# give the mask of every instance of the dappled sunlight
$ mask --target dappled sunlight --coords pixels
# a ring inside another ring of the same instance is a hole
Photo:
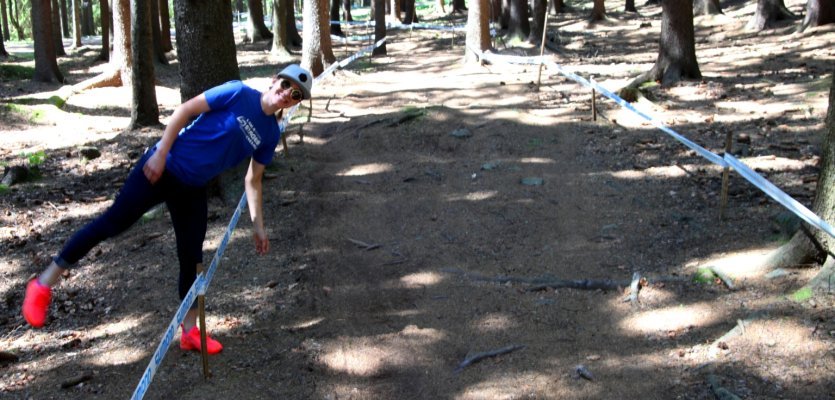
[[[427,352],[427,347],[443,339],[446,333],[432,328],[423,328],[413,325],[409,325],[399,332],[363,337],[343,337],[323,345],[320,360],[328,368],[337,372],[357,376],[374,376],[392,368],[411,367],[419,366],[428,364],[431,357]]]
[[[392,164],[386,163],[371,163],[350,167],[335,174],[338,176],[362,176],[383,173],[392,171],[394,168]]]
[[[590,175],[610,176],[614,178],[626,180],[640,180],[652,178],[682,178],[688,176],[688,173],[700,169],[704,170],[708,173],[714,173],[718,174],[722,171],[721,167],[710,164],[706,165],[702,164],[676,164],[678,165],[652,167],[641,170],[634,169],[608,172],[595,173]]]
[[[717,309],[713,304],[703,302],[686,305],[685,304],[636,313],[627,317],[619,322],[620,328],[631,334],[651,334],[662,333],[673,330],[686,329],[690,327],[704,327],[726,319],[729,310]]]
[[[145,357],[153,352],[156,348],[146,347],[121,345],[119,346],[106,347],[90,355],[89,361],[92,365],[104,367],[119,365],[125,365],[140,362]]]
[[[293,331],[304,330],[315,326],[321,323],[326,320],[324,317],[317,317],[296,322],[296,323],[288,325],[282,328]]]
[[[712,255],[705,258],[691,261],[685,267],[695,272],[696,269],[711,267],[716,269],[735,278],[754,278],[762,276],[764,263],[775,248],[774,246],[754,249],[742,250],[734,252],[725,252]]]
[[[549,158],[531,157],[527,157],[529,158],[524,158],[520,159],[521,164],[522,163],[539,164],[555,164],[555,160]]]
[[[453,195],[446,196],[446,201],[480,201],[487,200],[494,197],[498,195],[498,191],[491,190],[487,191],[481,191],[473,192],[465,194]]]
[[[444,278],[443,276],[435,272],[420,272],[406,275],[401,278],[400,281],[406,288],[416,288],[425,286],[436,285],[440,283]]]
[[[600,394],[600,387],[585,386],[581,389],[575,387],[564,390],[557,390],[564,385],[563,381],[566,377],[562,373],[524,372],[504,373],[492,376],[470,386],[452,398],[459,400],[473,400],[488,399],[493,400],[497,399],[560,398],[567,395],[571,390],[571,398],[606,398]]]
[[[486,332],[491,332],[506,331],[514,328],[518,325],[516,321],[512,319],[509,315],[501,313],[488,313],[488,314],[477,319],[472,322],[472,327],[475,331]]]

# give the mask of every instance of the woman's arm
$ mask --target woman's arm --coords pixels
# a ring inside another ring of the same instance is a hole
[[[269,250],[269,240],[265,231],[262,210],[262,177],[266,166],[252,159],[245,179],[245,188],[250,215],[253,225],[253,238],[255,242],[256,253],[261,255],[266,254]]]
[[[171,148],[179,133],[191,119],[205,112],[211,111],[204,94],[200,94],[177,107],[164,131],[163,135],[154,154],[150,157],[144,166],[143,171],[148,180],[153,184],[160,178],[165,169],[167,155]]]

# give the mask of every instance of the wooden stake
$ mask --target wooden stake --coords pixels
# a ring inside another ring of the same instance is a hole
[[[207,379],[211,376],[209,371],[207,345],[207,336],[205,320],[205,295],[198,295],[197,299],[198,303],[199,327],[201,339],[201,350],[204,378]],[[203,264],[198,262],[196,270],[198,276],[203,273]]]
[[[596,91],[593,86],[592,88],[591,97],[591,107],[592,111],[593,121],[597,121],[596,99]],[[589,79],[593,82],[594,79],[592,75]]]
[[[720,220],[725,220],[725,209],[727,204],[728,198],[729,174],[729,166],[723,167],[722,183],[720,205]],[[725,148],[725,153],[730,155],[732,148],[732,131],[729,130],[726,135]]]
[[[542,59],[544,55],[544,50],[547,30],[548,12],[548,8],[552,0],[548,0],[546,3],[545,17],[543,23],[543,31],[540,52],[540,61],[538,71],[537,86],[538,91],[540,86],[541,80],[541,73],[543,65]],[[491,4],[492,7],[492,1]]]

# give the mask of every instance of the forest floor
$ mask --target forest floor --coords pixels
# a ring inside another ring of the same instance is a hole
[[[289,135],[289,151],[277,154],[265,185],[265,210],[273,250],[263,258],[255,255],[246,211],[242,215],[207,294],[207,324],[226,349],[210,359],[211,378],[203,379],[199,354],[181,352],[175,339],[146,396],[151,399],[586,399],[711,399],[713,382],[745,399],[832,399],[835,395],[835,298],[830,292],[807,298],[792,296],[820,267],[791,268],[772,280],[749,272],[793,231],[784,209],[732,171],[725,220],[718,219],[722,170],[610,101],[598,98],[599,119],[592,120],[589,90],[546,68],[537,91],[537,67],[497,64],[483,66],[462,63],[464,36],[426,30],[390,32],[387,57],[362,58],[315,86],[311,121],[304,125],[304,137]],[[160,127],[128,132],[130,88],[105,88],[74,94],[60,110],[48,102],[60,87],[5,78],[0,83],[0,161],[13,166],[44,150],[39,179],[0,192],[0,350],[14,356],[0,359],[0,399],[108,399],[130,397],[177,306],[175,238],[165,210],[150,214],[128,232],[95,248],[57,288],[47,327],[31,330],[19,315],[26,279],[40,271],[71,233],[109,205],[138,155],[161,135]],[[755,6],[725,5],[726,16],[696,19],[697,53],[704,81],[647,90],[648,98],[637,104],[685,136],[716,153],[722,153],[727,132],[734,134],[734,154],[808,207],[814,195],[835,49],[835,28],[793,33],[798,21],[756,34],[743,29]],[[558,31],[564,53],[549,57],[571,71],[616,90],[655,62],[661,9],[641,5],[639,16],[610,9],[608,22],[587,27],[585,9],[552,17],[548,27]],[[241,192],[212,196],[205,255],[210,262]],[[239,46],[242,78],[263,89],[275,66],[260,44]],[[59,61],[71,84],[95,75],[105,68],[94,60],[99,48],[85,45]],[[158,67],[158,95],[164,123],[179,102],[177,64]],[[538,288],[537,282],[557,279],[608,279],[620,282],[621,289]],[[734,273],[734,291],[715,279],[695,279],[699,270],[713,266]],[[649,278],[635,303],[623,301],[635,271]],[[498,53],[535,56],[539,48],[497,44]],[[362,43],[334,44],[339,60],[357,51]],[[504,349],[509,351],[461,366],[470,355]],[[99,148],[101,157],[85,161],[78,149],[83,145]],[[790,9],[800,14],[806,2],[789,0]],[[3,62],[32,66],[32,61],[15,58]]]

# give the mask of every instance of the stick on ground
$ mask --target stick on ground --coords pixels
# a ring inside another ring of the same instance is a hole
[[[493,357],[509,353],[518,350],[522,349],[526,347],[525,345],[513,345],[495,350],[479,353],[468,357],[458,365],[454,372],[458,373],[468,366],[480,361],[486,358]]]

